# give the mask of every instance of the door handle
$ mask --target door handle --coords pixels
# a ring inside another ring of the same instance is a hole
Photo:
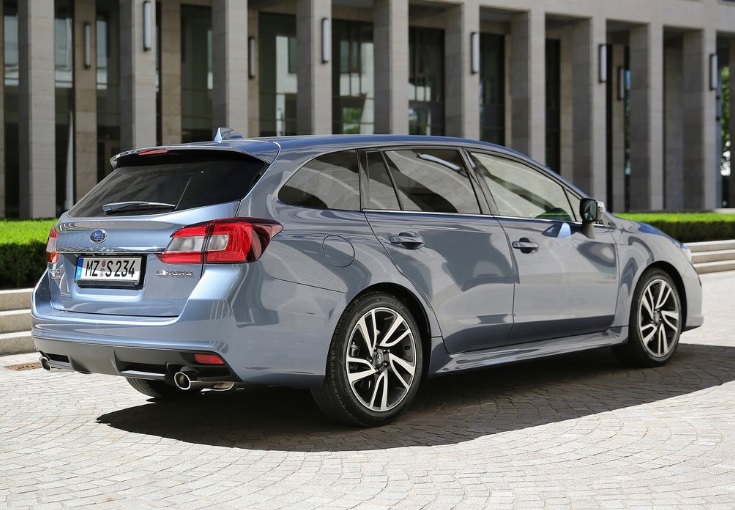
[[[404,247],[414,249],[419,247],[424,244],[423,238],[417,234],[406,232],[401,232],[397,235],[391,235],[389,238],[390,243],[394,245],[403,245]]]
[[[539,246],[537,243],[532,242],[527,238],[522,238],[517,241],[512,242],[512,248],[520,250],[523,254],[529,254],[534,252],[538,250]]]

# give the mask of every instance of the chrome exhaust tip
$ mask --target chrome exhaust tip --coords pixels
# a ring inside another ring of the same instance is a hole
[[[188,390],[192,389],[192,381],[190,377],[185,373],[180,371],[174,375],[174,382],[177,387],[182,390],[188,391]]]
[[[41,358],[40,356],[40,361],[41,365],[44,370],[49,371],[51,370],[51,367],[49,363],[49,359],[47,357],[43,356]]]
[[[226,391],[232,389],[236,383],[229,381],[198,381],[193,375],[191,376],[183,371],[179,371],[174,376],[174,384],[180,389],[186,391],[197,389],[207,389],[217,391]]]

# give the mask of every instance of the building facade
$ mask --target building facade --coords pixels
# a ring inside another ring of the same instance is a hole
[[[4,78],[0,83],[0,130],[0,217],[57,217],[110,171],[109,157],[123,149],[210,139],[218,126],[230,126],[246,136],[340,133],[405,133],[460,136],[499,143],[529,154],[608,204],[611,210],[702,210],[723,206],[735,192],[720,171],[721,69],[735,64],[735,0],[247,0],[4,0],[2,32]],[[730,86],[729,118],[733,119],[735,87]]]

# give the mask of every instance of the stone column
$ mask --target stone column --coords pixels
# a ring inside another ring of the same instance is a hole
[[[512,127],[510,142],[510,147],[524,153],[543,163],[545,158],[545,13],[540,7],[527,12],[514,15],[511,22],[512,37],[511,62],[511,93]]]
[[[661,25],[651,24],[631,29],[630,34],[630,64],[631,70],[630,111],[631,147],[630,206],[632,210],[661,210],[663,206],[663,162],[662,158],[663,144],[663,30]]]
[[[302,134],[327,134],[332,132],[332,84],[331,77],[332,55],[330,50],[328,62],[324,62],[322,56],[323,19],[328,19],[331,27],[331,0],[298,0],[297,18],[298,66],[297,72],[299,92],[297,96],[297,133]],[[329,34],[329,44],[331,48],[331,28]]]
[[[716,184],[715,179],[719,177],[719,162],[715,162],[716,142],[716,117],[715,110],[716,104],[715,91],[709,88],[709,54],[716,52],[716,37],[714,30],[686,32],[683,36],[683,54],[682,65],[683,73],[682,90],[683,122],[683,136],[684,190],[684,208],[694,210],[710,209],[720,207],[716,195]]]
[[[19,46],[19,129],[20,216],[26,218],[54,217],[56,213],[56,197],[55,124],[54,0],[35,0],[18,2]]]
[[[213,48],[213,131],[222,126],[233,128],[245,137],[248,133],[248,0],[214,0],[212,8]]]
[[[571,31],[565,30],[560,35],[560,58],[561,62],[560,77],[560,130],[561,148],[560,161],[561,165],[560,174],[567,179],[573,180],[574,176],[574,75],[573,40]]]
[[[5,169],[5,123],[3,118],[0,118],[0,203],[0,218],[6,217],[6,208]],[[4,97],[5,92],[4,83],[4,75],[0,81],[0,112],[5,112],[5,106]],[[4,41],[4,23],[0,23],[0,41]],[[4,51],[0,51],[0,69],[4,69]]]
[[[74,127],[74,142],[75,194],[74,201],[78,200],[92,188],[97,182],[97,105],[96,74],[96,13],[95,0],[75,0],[74,9],[74,98],[75,104]],[[85,25],[89,25],[89,68],[85,63]]]
[[[466,0],[463,4],[447,8],[447,22],[445,56],[446,80],[446,135],[476,139],[480,137],[479,112],[479,70],[474,75],[471,70],[472,49],[471,44],[471,34],[476,33],[479,39],[479,0]]]
[[[681,39],[677,39],[675,44],[672,40],[664,49],[664,80],[666,84],[664,92],[664,174],[665,178],[664,187],[664,207],[668,210],[680,210],[684,208],[684,148],[685,144],[683,116],[683,83],[684,79],[682,63],[683,57]]]
[[[248,21],[248,38],[254,38],[255,50],[255,58],[253,63],[255,74],[254,78],[249,78],[248,93],[249,112],[248,127],[247,131],[250,136],[260,136],[260,105],[259,58],[260,39],[259,28],[259,11],[253,11],[249,14]]]
[[[156,77],[155,4],[152,0],[120,0],[121,36],[121,150],[154,146],[156,142]],[[151,49],[144,49],[144,3],[150,1]]]
[[[161,79],[160,83],[161,91],[161,107],[162,141],[163,145],[177,144],[182,142],[181,55],[181,6],[179,0],[168,0],[161,3],[161,56],[160,67]]]
[[[375,133],[408,134],[408,75],[409,56],[408,33],[408,0],[374,0],[374,41],[375,63]]]
[[[625,208],[625,93],[625,74],[621,80],[618,74],[620,69],[625,73],[625,46],[620,44],[614,44],[611,48],[612,67],[613,71],[613,93],[611,113],[612,117],[611,122],[612,152],[611,156],[612,162],[612,202],[607,205],[608,209],[615,212],[623,212]],[[619,99],[621,92],[623,99]]]
[[[606,173],[606,83],[600,83],[599,76],[601,62],[600,55],[600,46],[605,44],[606,32],[606,20],[599,16],[589,19],[577,21],[572,29],[573,89],[573,125],[574,151],[573,182],[598,200],[605,200],[607,194]],[[607,76],[608,81],[613,76]]]

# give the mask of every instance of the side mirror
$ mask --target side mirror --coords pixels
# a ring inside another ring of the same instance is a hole
[[[605,206],[603,202],[600,202],[591,198],[583,198],[580,203],[580,215],[582,219],[582,233],[590,239],[594,239],[594,223],[602,220],[605,212]]]

